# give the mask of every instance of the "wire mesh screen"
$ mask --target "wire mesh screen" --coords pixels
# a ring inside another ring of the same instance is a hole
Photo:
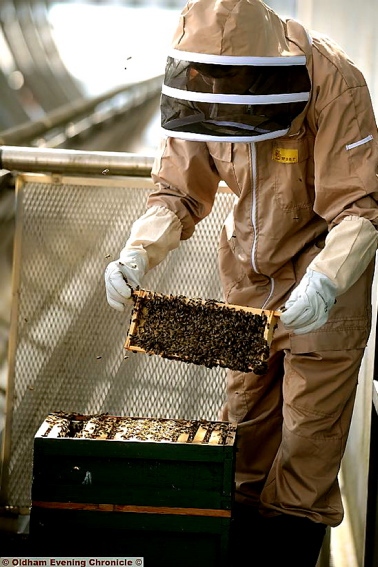
[[[51,178],[27,175],[18,190],[15,265],[15,309],[11,334],[9,392],[8,407],[12,416],[5,429],[6,446],[2,487],[2,499],[8,506],[25,507],[30,505],[33,442],[36,431],[50,412],[59,411],[88,414],[107,413],[120,416],[156,417],[217,420],[225,390],[225,370],[218,368],[208,368],[123,350],[132,312],[119,313],[107,305],[103,273],[108,262],[117,258],[134,220],[144,212],[147,195],[151,188],[150,180],[123,180],[112,183],[110,179],[99,182],[81,179],[63,183],[51,183]],[[194,297],[222,299],[218,275],[217,244],[220,228],[233,203],[232,194],[219,191],[211,215],[199,224],[192,239],[186,241],[161,264],[148,274],[143,283],[145,289]]]

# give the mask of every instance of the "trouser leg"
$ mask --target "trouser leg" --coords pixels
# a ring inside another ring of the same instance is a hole
[[[325,535],[325,525],[336,526],[342,521],[343,509],[337,477],[349,430],[363,349],[295,355],[286,349],[285,374],[282,367],[278,349],[272,354],[272,364],[262,386],[253,376],[235,377],[228,384],[228,408],[223,418],[238,422],[236,469],[236,501],[255,505],[242,523],[236,524],[237,537],[232,539],[232,554],[235,558],[235,566],[267,567],[284,564],[301,567],[314,567]],[[242,559],[246,554],[252,559],[244,564]],[[259,505],[264,518],[256,511]],[[275,538],[281,542],[279,547],[275,545]],[[281,387],[284,394],[280,398]],[[284,551],[286,561],[282,561]]]
[[[251,419],[238,425],[237,460],[237,496],[239,502],[248,502],[256,507],[244,506],[246,510],[235,523],[234,536],[231,543],[235,566],[266,567],[288,564],[292,567],[315,567],[326,531],[326,526],[336,526],[342,521],[343,509],[337,477],[349,430],[353,408],[359,368],[363,350],[320,353],[303,356],[287,354],[286,372],[283,385],[283,424],[278,420],[279,411],[266,414],[268,424],[264,427],[257,414],[262,406],[256,403],[249,406],[247,414]],[[277,393],[270,401],[275,400],[279,404],[278,390],[273,378],[269,377],[272,390]],[[246,555],[252,559],[246,563],[243,559]],[[280,439],[281,426],[282,432],[282,443]]]
[[[266,375],[262,376],[232,372],[228,374],[227,401],[220,418],[238,423],[236,442],[236,454],[235,499],[231,532],[230,552],[231,567],[240,567],[246,565],[252,567],[265,566],[266,546],[264,542],[266,538],[265,519],[259,512],[260,494],[281,442],[282,416],[282,398],[283,352],[272,350],[269,364],[269,369]]]
[[[236,442],[236,456],[235,497],[238,502],[258,506],[261,492],[274,459],[281,442],[282,416],[282,396],[283,352],[273,352],[270,359],[268,372],[263,376],[257,376],[251,373],[230,372],[228,376],[227,393],[227,401],[220,418],[238,423]]]
[[[321,352],[303,355],[295,355],[288,352],[285,359],[285,375],[283,387],[284,400],[283,411],[284,422],[281,443],[260,498],[265,515],[288,513],[332,526],[338,525],[343,519],[343,508],[337,478],[348,435],[353,409],[359,368],[364,349],[353,350]]]

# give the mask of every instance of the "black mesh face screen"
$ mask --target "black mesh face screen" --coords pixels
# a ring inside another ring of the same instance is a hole
[[[245,105],[206,103],[194,103],[189,101],[175,100],[173,105],[170,98],[162,94],[161,109],[162,127],[173,132],[191,132],[201,134],[250,137],[288,129],[291,122],[304,108],[306,103],[302,102],[297,103],[266,105]]]
[[[310,83],[307,70],[304,66],[277,66],[227,65],[196,63],[180,60],[169,57],[167,61],[165,73],[165,85],[182,90],[207,93],[254,95],[284,94],[306,92],[310,91]]]

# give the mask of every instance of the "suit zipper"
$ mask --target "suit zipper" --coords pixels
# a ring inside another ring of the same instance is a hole
[[[252,184],[252,198],[251,217],[251,221],[252,227],[254,231],[254,237],[253,244],[251,252],[251,264],[253,269],[257,274],[261,274],[257,266],[256,255],[257,257],[257,151],[255,142],[251,142],[250,146],[251,152]],[[270,277],[270,291],[267,298],[262,306],[263,310],[265,308],[273,294],[274,290],[274,279]]]
[[[251,161],[252,193],[251,222],[254,233],[254,237],[251,252],[251,264],[253,269],[255,273],[260,274],[260,271],[258,269],[256,260],[257,248],[257,159],[256,142],[251,142],[250,147]]]

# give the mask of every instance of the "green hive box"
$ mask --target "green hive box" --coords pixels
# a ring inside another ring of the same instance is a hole
[[[35,436],[33,465],[32,504],[30,519],[30,536],[36,556],[61,556],[144,557],[144,567],[229,567],[228,555],[232,497],[233,493],[236,426],[226,422],[120,417],[106,415],[90,416],[57,413],[48,415]]]

